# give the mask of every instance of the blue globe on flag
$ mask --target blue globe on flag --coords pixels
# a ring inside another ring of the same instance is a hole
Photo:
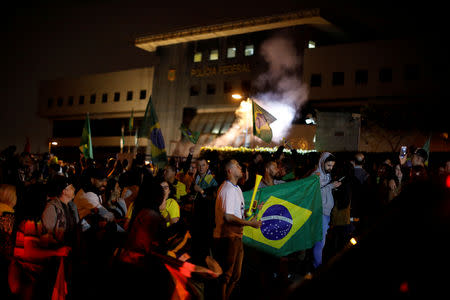
[[[279,240],[287,236],[291,229],[293,225],[293,220],[291,215],[288,209],[282,205],[276,204],[268,208],[263,214],[261,218],[262,224],[261,228],[261,232],[266,239],[273,240]]]

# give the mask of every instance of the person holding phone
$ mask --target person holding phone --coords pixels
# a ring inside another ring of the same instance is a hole
[[[323,223],[322,240],[315,243],[313,247],[313,267],[318,268],[322,263],[322,252],[325,244],[326,236],[329,226],[331,210],[333,209],[334,205],[334,200],[332,192],[334,188],[338,188],[343,183],[339,181],[331,181],[331,172],[334,167],[336,160],[335,156],[329,152],[325,152],[320,156],[318,167],[315,173],[319,176],[320,180],[320,187],[322,199],[322,203],[323,213],[322,217]]]

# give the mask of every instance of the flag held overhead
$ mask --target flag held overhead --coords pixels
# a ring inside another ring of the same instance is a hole
[[[252,101],[253,123],[253,135],[258,137],[267,143],[270,143],[272,140],[272,130],[270,124],[277,120],[277,119],[259,105],[253,100]]]
[[[87,158],[93,159],[93,149],[92,144],[91,133],[89,117],[89,113],[87,113],[83,129],[79,148],[83,155]]]

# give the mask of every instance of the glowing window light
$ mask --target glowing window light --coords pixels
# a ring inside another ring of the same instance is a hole
[[[309,41],[308,44],[308,48],[313,49],[311,48],[315,48],[316,44],[314,41]]]
[[[350,241],[350,242],[352,245],[356,245],[357,244],[357,240],[355,238],[351,238]]]

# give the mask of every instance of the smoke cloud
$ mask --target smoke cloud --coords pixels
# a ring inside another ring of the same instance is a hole
[[[278,36],[266,40],[261,46],[261,54],[267,63],[269,69],[260,75],[253,84],[259,90],[258,94],[252,96],[257,102],[277,119],[277,120],[270,125],[273,133],[273,141],[277,143],[281,141],[287,134],[299,108],[306,103],[308,96],[308,89],[306,85],[302,83],[300,74],[301,58],[298,54],[292,39],[282,36]],[[248,130],[247,139],[252,133],[252,123],[251,102],[242,101],[240,106],[236,113],[236,120],[227,133],[213,141],[209,146],[240,146],[245,144],[245,131]]]

